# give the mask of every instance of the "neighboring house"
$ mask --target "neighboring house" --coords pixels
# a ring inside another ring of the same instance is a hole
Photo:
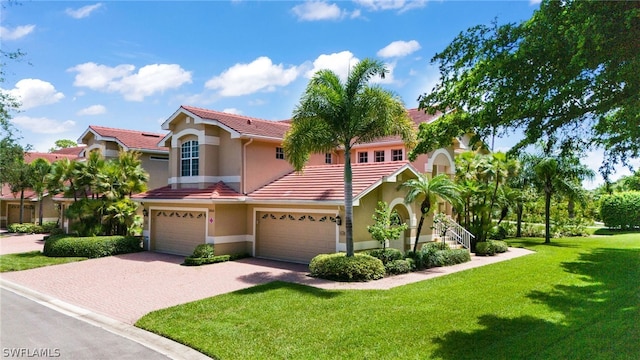
[[[86,158],[89,152],[97,150],[103,155],[105,159],[117,158],[120,151],[135,151],[140,153],[140,158],[143,169],[149,173],[149,181],[147,185],[149,189],[160,187],[167,184],[169,149],[158,145],[159,141],[167,134],[120,129],[91,125],[85,131],[78,139],[78,143],[86,145],[80,156]]]
[[[4,228],[11,224],[20,222],[20,193],[12,193],[9,184],[3,184],[0,191],[0,227]],[[24,193],[24,202],[23,223],[34,223],[38,221],[38,207],[39,207],[37,195],[32,189],[26,189]],[[41,158],[53,163],[64,158],[77,159],[81,148],[76,148],[75,150],[64,153],[57,152],[51,153],[26,152],[24,156],[24,161],[29,164],[36,159]],[[43,199],[43,222],[57,221],[60,214],[59,208],[48,193],[45,193]]]
[[[157,133],[90,125],[76,141],[80,144],[84,144],[80,153],[81,161],[87,158],[89,152],[99,151],[105,159],[113,159],[118,157],[120,151],[134,151],[139,153],[142,168],[149,174],[148,190],[167,185],[169,152],[167,147],[158,146],[158,143],[167,133]],[[70,230],[71,224],[64,214],[64,210],[72,203],[73,199],[65,198],[59,194],[55,199],[63,211],[60,212],[60,221],[62,229],[66,232]],[[142,208],[139,213],[142,215]]]
[[[296,173],[284,157],[282,140],[290,125],[289,121],[270,121],[187,106],[182,106],[161,125],[168,132],[157,145],[169,148],[167,185],[131,197],[144,205],[145,222],[144,227],[145,245],[148,249],[188,256],[198,244],[207,243],[215,244],[217,254],[248,253],[254,256],[305,263],[318,254],[345,250],[343,175],[344,152],[337,148],[333,153],[313,154],[307,166],[301,173]],[[420,213],[417,204],[404,205],[404,192],[398,185],[422,172],[455,174],[454,155],[466,148],[464,144],[456,141],[453,147],[419,156],[414,162],[407,162],[407,149],[398,137],[388,137],[373,143],[355,146],[353,153],[354,249],[359,250],[379,247],[366,230],[366,226],[373,223],[372,217],[378,201],[386,201],[410,225],[404,237],[388,245],[404,250],[412,246]],[[436,117],[414,109],[407,111],[416,123],[434,121]],[[425,223],[420,242],[431,241],[431,216]],[[438,210],[450,213],[450,207],[438,203]]]

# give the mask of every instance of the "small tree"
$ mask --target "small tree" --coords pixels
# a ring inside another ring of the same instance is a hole
[[[397,240],[400,236],[409,226],[405,223],[400,224],[399,217],[397,211],[391,210],[386,202],[380,201],[379,202],[374,214],[372,217],[375,222],[374,225],[366,226],[373,239],[377,240],[382,246],[385,250],[387,241]]]

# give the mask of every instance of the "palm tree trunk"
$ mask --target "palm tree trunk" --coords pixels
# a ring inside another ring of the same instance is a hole
[[[517,206],[517,228],[516,237],[518,238],[522,237],[522,224],[523,210],[523,206],[520,202]]]
[[[42,227],[43,221],[43,201],[42,197],[39,197],[39,225],[41,225]]]
[[[21,190],[20,203],[19,219],[19,223],[22,224],[23,223],[24,207],[24,186]]]
[[[350,154],[350,147],[346,145],[345,150],[344,181],[345,212],[345,228],[347,257],[354,256],[353,231],[353,200],[352,177],[352,172]]]
[[[422,226],[423,228],[424,219],[426,214],[423,214],[420,219],[417,230],[417,232],[414,244],[413,251],[415,254],[417,251],[417,247],[419,239],[421,232]]]
[[[551,199],[551,195],[552,195],[550,191],[545,190],[545,243],[550,243],[550,215]]]

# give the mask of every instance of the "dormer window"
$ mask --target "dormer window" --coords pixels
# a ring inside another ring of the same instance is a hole
[[[181,149],[181,176],[199,176],[199,154],[198,141],[192,140],[193,141],[188,141],[182,144]]]

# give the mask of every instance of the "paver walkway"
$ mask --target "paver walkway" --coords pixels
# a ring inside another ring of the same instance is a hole
[[[45,236],[42,234],[29,235],[25,234],[10,234],[3,231],[0,234],[0,255],[15,253],[21,253],[35,251],[42,251],[44,244],[43,237]]]
[[[0,280],[13,283],[112,318],[131,324],[150,311],[222,294],[277,280],[299,283],[326,289],[386,289],[475,267],[506,260],[532,253],[530,250],[511,248],[509,252],[492,257],[472,257],[472,261],[464,264],[395,276],[365,283],[341,283],[307,277],[308,266],[304,265],[252,258],[236,261],[196,267],[181,266],[183,257],[152,252],[145,252],[108,257],[34,269],[0,274]]]

